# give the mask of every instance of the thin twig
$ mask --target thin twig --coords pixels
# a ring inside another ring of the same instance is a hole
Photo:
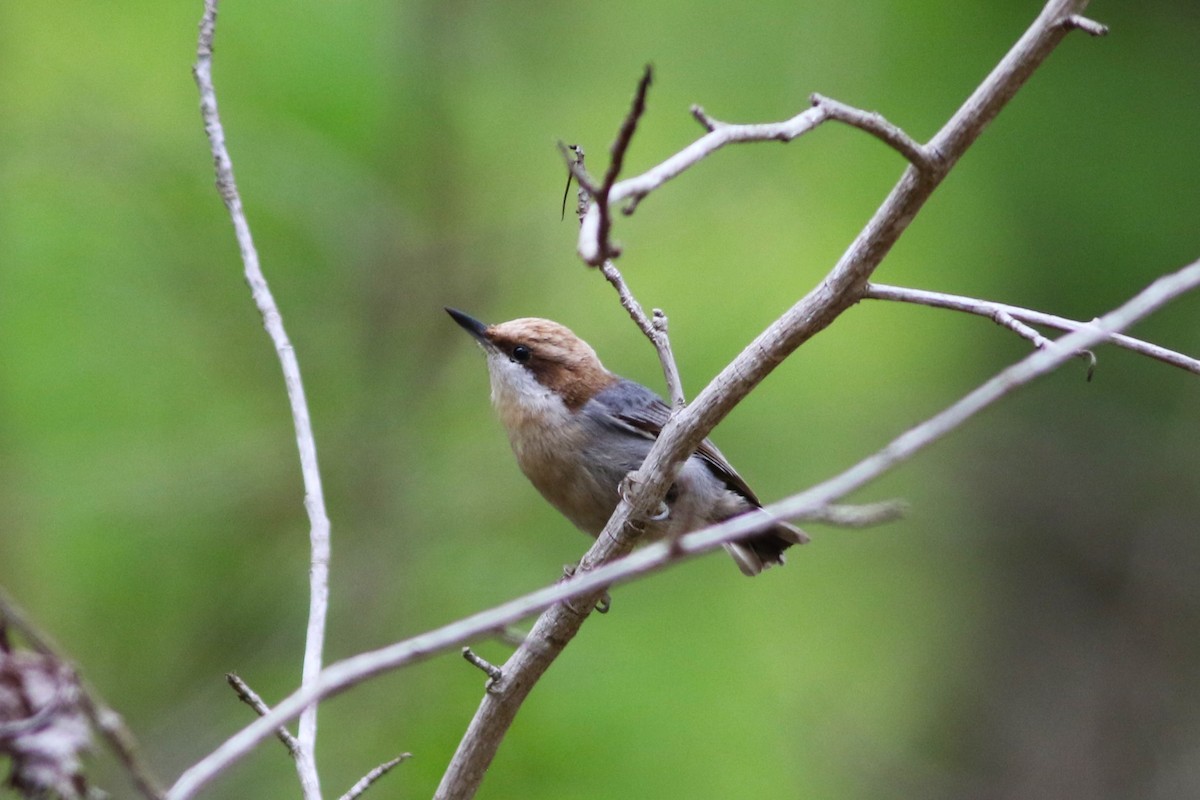
[[[837,527],[860,528],[882,525],[896,520],[904,516],[908,509],[908,504],[901,500],[890,500],[873,503],[851,505],[841,504],[829,504],[818,508],[802,516],[792,517],[796,521],[805,521],[818,522]]]
[[[653,69],[648,63],[644,69],[629,110],[610,149],[610,160],[601,186],[593,194],[593,206],[598,211],[597,230],[598,251],[595,258],[588,262],[591,266],[598,266],[620,255],[620,248],[611,241],[611,222],[610,193],[623,166],[625,156],[639,122],[645,111],[647,94],[652,81]]]
[[[231,672],[226,674],[227,681],[234,690],[239,699],[251,707],[260,717],[270,713],[270,708],[252,688],[236,673]],[[276,735],[285,746],[294,759],[300,756],[302,749],[299,742],[283,724],[276,729]]]
[[[953,310],[993,319],[997,312],[1003,312],[1010,318],[1031,325],[1041,325],[1068,332],[1078,330],[1091,324],[1017,306],[953,294],[871,283],[863,298],[899,302]],[[1172,350],[1123,334],[1113,334],[1104,341],[1112,344],[1187,371],[1200,375],[1200,360]]]
[[[355,800],[359,797],[374,783],[396,766],[412,757],[412,753],[403,753],[398,756],[376,767],[369,772],[345,793],[339,800]]]
[[[1040,349],[1049,345],[1050,341],[1035,329],[1014,317],[1003,309],[996,309],[992,316],[993,321],[1029,341],[1036,347]],[[1082,350],[1075,355],[1087,362],[1086,380],[1090,382],[1092,380],[1097,363],[1096,357],[1091,350]]]
[[[1094,37],[1101,37],[1107,35],[1109,31],[1108,27],[1102,24],[1081,15],[1075,14],[1066,18],[1065,23],[1068,27],[1082,31]]]
[[[50,636],[33,623],[18,605],[0,588],[0,624],[9,626],[20,633],[22,637],[35,651],[65,666],[70,672],[78,692],[77,700],[94,728],[99,732],[142,796],[150,800],[162,800],[164,794],[159,781],[142,758],[137,740],[120,715],[107,704],[92,685],[87,682]]]
[[[869,112],[856,108],[814,92],[809,98],[813,106],[823,108],[829,118],[848,124],[870,134],[894,149],[916,167],[924,171],[934,171],[937,167],[936,163],[925,147],[913,139],[901,129],[876,112]]]
[[[682,409],[686,404],[686,397],[676,362],[674,358],[669,336],[669,320],[664,311],[655,307],[652,311],[652,323],[656,335],[654,340],[668,388],[671,404],[674,409]]]
[[[619,270],[611,259],[605,259],[599,266],[601,273],[617,291],[620,303],[638,327],[654,346],[659,358],[672,407],[678,409],[687,404],[679,371],[673,355],[668,330],[668,318],[660,309],[653,309],[654,319],[648,317],[628,286]],[[571,175],[580,176],[579,204],[577,210],[581,225],[592,202],[593,191],[585,185],[591,181],[584,164],[584,151],[576,146],[566,146],[560,142],[559,146],[565,156]]]
[[[698,117],[704,125],[713,124],[714,128],[687,147],[644,173],[618,182],[609,193],[607,203],[638,202],[648,194],[726,145],[741,142],[780,141],[788,142],[808,132],[829,117],[823,108],[809,108],[788,120],[776,123],[752,124],[733,124],[717,123],[705,115]],[[593,203],[584,217],[577,246],[578,253],[585,264],[601,263],[600,203]]]
[[[599,268],[602,274],[617,291],[620,302],[638,327],[654,346],[658,355],[673,408],[679,409],[685,406],[686,400],[679,371],[673,355],[668,332],[666,315],[659,309],[654,309],[654,318],[647,317],[642,307],[633,295],[620,272],[611,260],[605,260]]]
[[[482,671],[486,674],[491,682],[495,682],[502,679],[503,673],[501,669],[478,655],[469,647],[462,648],[462,656],[466,661]]]
[[[727,124],[719,121],[712,117],[698,104],[693,104],[690,109],[692,116],[709,132],[716,131],[719,127],[723,127]]]
[[[302,677],[303,682],[312,681],[321,670],[328,602],[328,569],[330,554],[330,523],[326,512],[314,438],[297,358],[285,330],[281,316],[259,264],[258,256],[236,184],[232,162],[226,146],[212,75],[213,43],[219,0],[205,0],[204,11],[200,24],[194,75],[199,90],[201,111],[215,166],[217,189],[231,217],[244,268],[245,278],[280,361],[291,407],[305,490],[304,504],[310,521],[310,603]],[[302,749],[296,763],[305,798],[320,800],[319,779],[315,761],[315,747],[317,728],[317,706],[307,708],[300,721],[298,738]]]

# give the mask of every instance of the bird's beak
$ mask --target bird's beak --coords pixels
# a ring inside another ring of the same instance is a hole
[[[488,327],[487,325],[465,313],[454,308],[446,307],[445,309],[450,316],[464,329],[474,337],[477,341],[486,346],[491,344],[486,332]]]

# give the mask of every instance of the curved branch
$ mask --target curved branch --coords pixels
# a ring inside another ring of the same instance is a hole
[[[260,266],[257,252],[237,187],[220,117],[212,74],[213,41],[219,0],[205,0],[204,12],[199,27],[196,62],[193,71],[200,95],[201,112],[214,162],[217,189],[230,215],[244,267],[244,276],[277,353],[283,372],[295,430],[305,490],[304,504],[310,521],[310,604],[302,677],[303,682],[311,682],[320,673],[328,603],[328,569],[330,554],[330,523],[326,512],[313,432],[297,357],[286,333],[280,313]],[[306,708],[299,725],[300,752],[295,759],[305,798],[320,800],[319,778],[315,762],[315,746],[317,727],[317,707]]]

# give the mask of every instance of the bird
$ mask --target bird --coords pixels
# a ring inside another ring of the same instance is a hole
[[[520,318],[490,326],[457,309],[446,307],[447,313],[481,345],[487,357],[492,403],[506,431],[520,470],[547,501],[580,530],[594,538],[600,534],[618,504],[623,478],[639,467],[672,413],[655,391],[606,369],[592,347],[562,324],[543,318]],[[705,438],[684,463],[665,498],[665,508],[645,525],[650,538],[669,538],[744,514],[763,513],[757,496],[712,442]],[[803,530],[777,520],[766,531],[751,538],[723,545],[744,575],[755,576],[768,566],[784,563],[783,550],[809,540]]]

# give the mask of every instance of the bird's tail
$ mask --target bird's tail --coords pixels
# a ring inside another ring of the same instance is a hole
[[[751,577],[757,575],[769,566],[786,563],[782,552],[793,545],[802,544],[809,542],[809,536],[800,529],[786,522],[778,522],[765,532],[745,540],[723,544],[724,548],[734,559],[742,573]]]

